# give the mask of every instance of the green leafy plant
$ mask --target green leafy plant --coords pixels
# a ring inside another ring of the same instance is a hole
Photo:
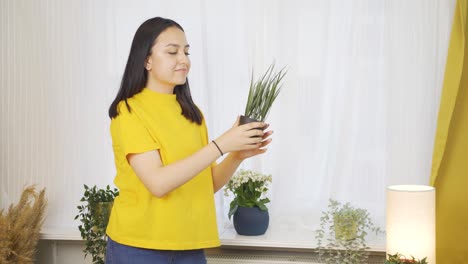
[[[236,212],[239,206],[248,208],[257,207],[261,210],[265,211],[268,210],[265,204],[271,201],[267,198],[261,198],[268,192],[268,184],[272,182],[272,176],[249,170],[245,170],[241,169],[234,174],[226,185],[224,192],[227,197],[231,191],[234,194],[235,198],[230,204],[230,210],[228,214],[229,218]]]
[[[348,263],[352,264],[365,263],[368,257],[366,250],[369,249],[365,239],[369,231],[375,232],[377,234],[382,232],[379,228],[374,225],[369,213],[367,210],[353,207],[349,203],[343,204],[330,198],[327,211],[322,212],[320,220],[320,228],[316,233],[316,238],[318,245],[318,251],[320,259],[328,264],[335,264]]]
[[[388,254],[388,259],[383,263],[388,264],[428,264],[427,259],[427,257],[423,258],[424,259],[417,260],[412,256],[411,255],[411,259],[407,258],[403,255],[398,253],[394,254],[395,255]]]
[[[104,264],[107,239],[106,230],[109,219],[110,212],[115,198],[119,195],[119,191],[116,189],[111,189],[108,184],[105,189],[100,189],[95,186],[91,188],[84,184],[84,194],[80,201],[83,204],[78,206],[79,214],[75,216],[75,220],[79,219],[82,224],[78,226],[82,238],[86,240],[84,249],[85,257],[89,254],[92,256],[92,260],[94,264]]]
[[[277,73],[274,68],[276,66],[272,63],[267,70],[260,79],[254,82],[252,74],[248,99],[245,110],[244,116],[261,121],[265,120],[270,110],[273,103],[277,97],[280,91],[282,86],[281,82],[287,72],[284,67]]]

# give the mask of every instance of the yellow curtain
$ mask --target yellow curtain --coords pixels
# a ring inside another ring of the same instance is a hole
[[[467,27],[467,0],[457,0],[446,66],[443,90],[440,105],[432,165],[431,184],[436,187],[436,248],[437,260],[439,264],[468,263],[468,127],[468,45],[466,45]]]

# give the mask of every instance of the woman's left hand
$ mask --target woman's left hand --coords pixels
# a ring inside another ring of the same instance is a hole
[[[243,150],[239,151],[232,152],[232,155],[237,159],[242,160],[261,154],[265,153],[267,150],[266,146],[270,144],[272,141],[272,139],[267,137],[270,137],[273,133],[273,131],[269,131],[265,132],[262,138],[263,138],[262,144],[259,147],[259,148]]]

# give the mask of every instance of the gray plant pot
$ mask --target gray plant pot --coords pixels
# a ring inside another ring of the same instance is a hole
[[[257,120],[249,117],[243,116],[245,115],[240,115],[239,125],[241,125],[254,122],[261,122]],[[268,127],[266,126],[262,128],[255,128],[261,130],[264,130]]]
[[[258,120],[242,115],[240,116],[239,125],[241,125],[254,122],[258,122]]]

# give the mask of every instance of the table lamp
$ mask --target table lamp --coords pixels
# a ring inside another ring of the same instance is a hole
[[[435,188],[430,186],[418,185],[394,185],[387,187],[386,229],[386,246],[387,254],[394,254],[399,253],[410,259],[412,255],[417,260],[427,257],[428,264],[436,264],[435,251]]]

